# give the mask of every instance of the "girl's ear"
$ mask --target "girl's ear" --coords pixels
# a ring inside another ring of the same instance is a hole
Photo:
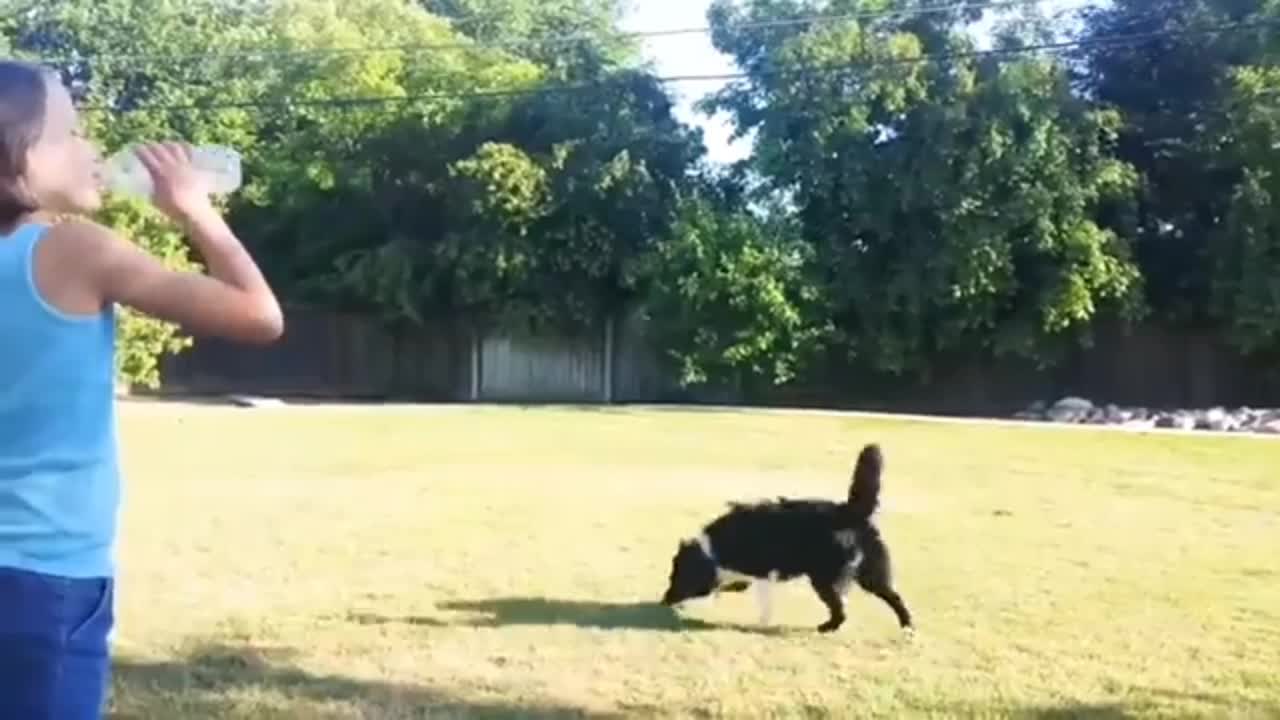
[[[30,190],[24,177],[8,178],[0,177],[0,218],[17,218],[35,212],[39,209],[39,203]]]

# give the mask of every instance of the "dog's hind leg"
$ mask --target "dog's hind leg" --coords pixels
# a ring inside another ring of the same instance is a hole
[[[810,581],[813,588],[830,613],[830,619],[818,626],[818,632],[827,633],[837,630],[844,622],[846,618],[842,599],[839,589],[838,581],[821,579],[810,575]]]
[[[902,629],[909,631],[913,629],[913,619],[903,600],[893,587],[887,551],[881,547],[878,552],[869,553],[857,574],[857,582],[862,589],[884,601],[893,611]]]
[[[909,631],[914,629],[912,616],[898,593],[890,587],[864,587],[865,590],[888,604],[895,614],[902,629]]]

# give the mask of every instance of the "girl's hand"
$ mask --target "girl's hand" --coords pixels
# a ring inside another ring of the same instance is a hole
[[[213,210],[208,184],[191,163],[192,152],[191,147],[184,143],[151,143],[140,146],[136,151],[139,159],[150,173],[153,181],[152,203],[159,209],[179,224],[184,224]]]

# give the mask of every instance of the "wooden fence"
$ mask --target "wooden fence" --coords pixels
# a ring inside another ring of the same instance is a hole
[[[728,393],[713,398],[681,391],[645,338],[643,322],[636,316],[620,319],[595,332],[572,339],[498,334],[477,337],[465,328],[441,325],[395,336],[369,318],[295,309],[289,313],[287,335],[275,346],[256,350],[208,340],[164,363],[165,391],[200,395],[236,393],[321,398],[401,399],[427,401],[562,402],[587,403],[693,401],[706,400],[833,407],[856,407],[969,414],[1010,412],[1037,400],[1052,400],[1065,394],[1078,394],[1103,402],[1151,406],[1280,405],[1278,369],[1246,361],[1211,336],[1173,333],[1152,327],[1101,332],[1097,344],[1052,373],[1013,364],[970,364],[953,368],[926,384],[904,384],[887,378],[857,373],[835,362],[804,384],[744,395]]]
[[[163,361],[164,391],[200,395],[232,393],[330,398],[400,398],[430,401],[559,402],[601,403],[656,400],[673,389],[665,382],[656,356],[644,342],[642,322],[637,316],[616,321],[588,336],[556,338],[495,334],[477,336],[465,328],[440,325],[394,334],[373,320],[359,316],[296,310],[289,312],[286,335],[278,344],[265,348],[247,348],[215,340],[199,341],[194,349]]]

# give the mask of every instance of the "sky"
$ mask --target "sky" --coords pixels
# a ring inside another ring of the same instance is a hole
[[[692,34],[645,39],[645,49],[650,59],[654,61],[658,75],[712,75],[736,72],[733,60],[714,49],[708,35]],[[682,120],[702,126],[710,160],[719,163],[730,163],[746,156],[750,149],[747,142],[732,142],[732,126],[727,117],[708,118],[695,112],[692,106],[699,98],[717,89],[723,83],[709,82],[681,82],[671,84],[670,90],[679,100],[677,114]],[[707,25],[706,14],[712,0],[633,0],[634,4],[630,15],[622,24],[627,31],[644,31],[703,27]]]
[[[731,59],[714,49],[707,34],[690,34],[645,39],[645,50],[660,75],[712,75],[732,73],[737,70]],[[696,112],[692,106],[699,98],[717,89],[722,83],[706,81],[672,83],[669,87],[678,100],[677,114],[682,120],[702,127],[708,151],[708,159],[716,163],[730,163],[749,155],[749,140],[734,141],[732,124],[726,116],[706,117]],[[646,31],[705,27],[707,23],[706,14],[712,0],[633,0],[633,7],[622,25],[626,31]],[[1100,4],[1106,0],[1040,0],[1046,12],[1051,13]],[[986,27],[974,28],[982,36]],[[939,5],[948,3],[939,0]]]

